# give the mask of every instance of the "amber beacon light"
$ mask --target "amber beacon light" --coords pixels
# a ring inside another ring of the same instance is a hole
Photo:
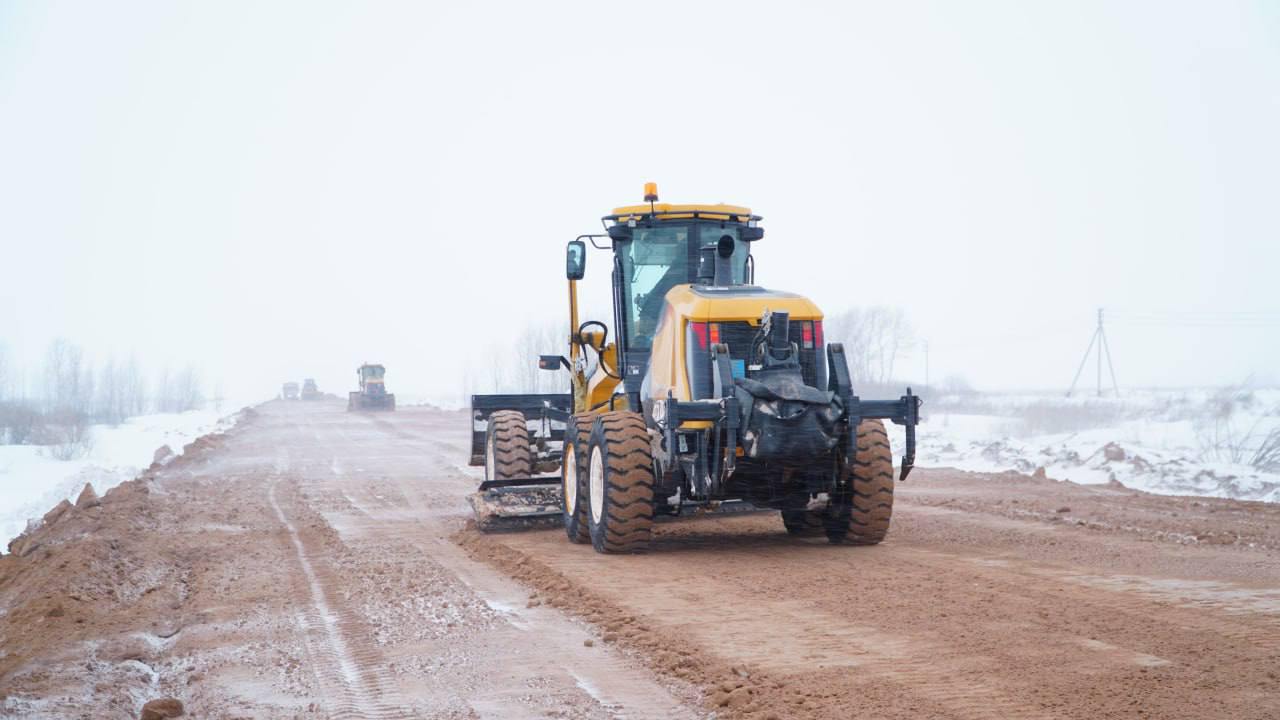
[[[652,203],[658,201],[658,194],[656,182],[647,182],[644,186],[644,201]]]

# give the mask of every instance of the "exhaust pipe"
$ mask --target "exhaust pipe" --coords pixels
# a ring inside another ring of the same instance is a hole
[[[733,237],[727,234],[721,236],[717,244],[714,268],[714,285],[720,287],[726,287],[733,284],[733,271],[731,260],[736,244]]]
[[[736,248],[736,242],[732,236],[726,234],[721,237],[715,247],[700,247],[699,252],[699,257],[697,278],[698,284],[720,287],[726,287],[734,285],[732,256]]]

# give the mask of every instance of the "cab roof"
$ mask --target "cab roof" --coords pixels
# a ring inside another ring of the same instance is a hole
[[[650,216],[658,220],[701,219],[738,222],[761,219],[751,214],[751,210],[745,207],[720,203],[716,204],[688,204],[654,203],[619,207],[603,219],[624,222],[631,220],[640,220]]]

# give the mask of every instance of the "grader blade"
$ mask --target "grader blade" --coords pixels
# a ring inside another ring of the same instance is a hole
[[[476,517],[476,527],[483,532],[506,532],[533,529],[561,527],[562,521],[560,478],[542,477],[516,480],[487,481],[482,483],[479,491],[467,496]]]

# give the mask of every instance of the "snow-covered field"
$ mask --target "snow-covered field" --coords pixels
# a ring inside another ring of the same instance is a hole
[[[984,395],[965,398],[940,398],[924,408],[926,420],[918,429],[918,467],[947,467],[984,472],[1017,471],[1034,474],[1040,467],[1052,479],[1084,483],[1118,482],[1127,487],[1160,494],[1193,495],[1280,502],[1280,471],[1260,469],[1249,464],[1259,446],[1280,424],[1280,390],[1135,391],[1120,398],[1068,398],[1044,395]],[[902,428],[892,427],[894,452],[901,455]]]
[[[9,542],[25,529],[29,520],[40,518],[64,498],[73,502],[85,484],[90,482],[98,494],[135,477],[152,463],[154,452],[166,444],[177,454],[185,445],[199,436],[229,428],[234,422],[235,415],[204,410],[175,414],[159,414],[136,417],[116,427],[93,426],[93,448],[81,459],[65,461],[54,459],[46,447],[27,445],[0,445],[0,552],[4,552]]]

